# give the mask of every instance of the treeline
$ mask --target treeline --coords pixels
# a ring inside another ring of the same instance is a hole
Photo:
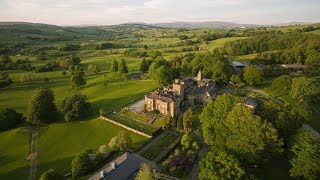
[[[238,56],[262,52],[267,51],[275,51],[287,49],[291,49],[298,46],[303,47],[301,46],[313,48],[319,47],[320,43],[320,39],[318,35],[311,34],[291,33],[286,33],[281,35],[268,35],[258,36],[246,39],[243,39],[226,43],[224,47],[219,49],[219,51],[230,56]]]

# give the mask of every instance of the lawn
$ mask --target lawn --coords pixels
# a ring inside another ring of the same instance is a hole
[[[38,155],[37,162],[37,173],[38,177],[45,171],[51,168],[56,169],[60,174],[65,174],[71,171],[71,161],[75,154],[87,148],[97,149],[101,145],[106,144],[119,132],[124,129],[115,125],[96,119],[86,121],[76,122],[51,124],[42,128],[38,134],[36,147]],[[0,162],[2,166],[0,168],[0,179],[23,179],[28,176],[28,170],[29,166],[26,158],[29,152],[28,137],[28,133],[22,133],[20,128],[0,133],[1,142],[0,143],[0,148],[1,156]],[[138,147],[148,139],[133,133],[128,132],[133,142],[133,148]]]
[[[149,124],[135,121],[131,118],[127,116],[123,116],[119,114],[111,113],[110,113],[106,115],[106,117],[112,120],[122,124],[139,131],[147,134],[152,135],[152,133],[153,133],[158,130],[158,128],[152,125],[149,125]]]
[[[86,76],[87,83],[84,88],[79,90],[70,88],[69,77],[59,77],[61,72],[40,73],[39,75],[52,74],[53,78],[51,82],[46,83],[42,81],[38,81],[34,83],[24,84],[17,82],[0,91],[0,109],[7,108],[13,108],[22,113],[26,112],[28,102],[34,90],[39,87],[47,87],[53,89],[55,96],[55,101],[59,110],[61,106],[62,100],[66,97],[76,93],[81,93],[86,95],[91,105],[91,114],[89,118],[82,122],[66,123],[59,119],[59,123],[49,125],[38,135],[37,144],[37,150],[39,155],[37,161],[37,174],[38,176],[50,168],[54,168],[59,172],[63,174],[70,172],[70,163],[75,154],[87,148],[97,148],[103,144],[107,144],[122,128],[103,121],[97,120],[98,113],[100,108],[104,108],[105,111],[110,111],[118,109],[127,103],[142,97],[145,93],[156,88],[156,84],[148,80],[140,80],[142,81],[130,80],[124,81],[119,75],[112,73]],[[20,132],[22,128],[18,128],[0,133],[0,151],[1,155],[0,162],[2,166],[0,168],[0,179],[24,179],[28,177],[28,171],[29,165],[26,159],[29,153],[29,138],[28,134]],[[144,137],[131,133],[135,148],[147,140]]]
[[[134,112],[130,111],[126,111],[124,114],[131,117],[137,119],[135,120],[139,120],[146,123],[150,120],[150,118],[142,114],[138,114]]]

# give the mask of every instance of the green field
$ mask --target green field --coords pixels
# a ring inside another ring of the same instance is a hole
[[[43,127],[37,136],[37,143],[36,147],[38,155],[37,160],[37,174],[39,176],[45,171],[51,168],[55,169],[62,174],[70,173],[71,169],[71,161],[75,154],[87,148],[97,149],[100,145],[107,144],[110,140],[114,136],[123,129],[115,125],[96,119],[86,121],[69,123],[61,123],[51,124],[45,127]],[[21,131],[21,129],[12,130],[0,133],[1,140],[0,143],[0,147],[1,157],[0,162],[2,165],[0,168],[0,179],[23,179],[28,176],[28,169],[29,165],[26,159],[29,151],[29,134]],[[133,148],[138,147],[148,139],[133,133],[128,132],[133,141]]]

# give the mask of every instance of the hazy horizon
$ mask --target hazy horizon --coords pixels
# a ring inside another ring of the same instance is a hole
[[[192,0],[179,1],[161,0],[137,0],[133,1],[127,0],[89,0],[85,1],[67,0],[41,0],[31,0],[27,1],[9,0],[0,0],[0,21],[9,22],[28,22],[61,25],[109,25],[135,22],[152,23],[185,22],[219,21],[243,24],[257,24],[261,25],[286,23],[291,22],[319,22],[320,16],[318,9],[320,6],[320,1],[312,0],[307,1],[297,0],[257,0],[253,3],[248,0],[202,0],[198,1]]]

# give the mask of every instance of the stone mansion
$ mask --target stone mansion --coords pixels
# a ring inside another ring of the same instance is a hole
[[[158,90],[149,93],[145,95],[145,101],[146,107],[148,111],[152,111],[156,110],[160,112],[161,114],[165,115],[169,114],[173,117],[174,116],[178,116],[182,107],[193,107],[197,104],[202,104],[204,105],[211,101],[216,96],[215,87],[216,84],[214,80],[210,79],[202,78],[202,74],[201,69],[196,77],[189,77],[182,81],[176,79],[174,83],[170,86],[164,86],[162,90]]]

